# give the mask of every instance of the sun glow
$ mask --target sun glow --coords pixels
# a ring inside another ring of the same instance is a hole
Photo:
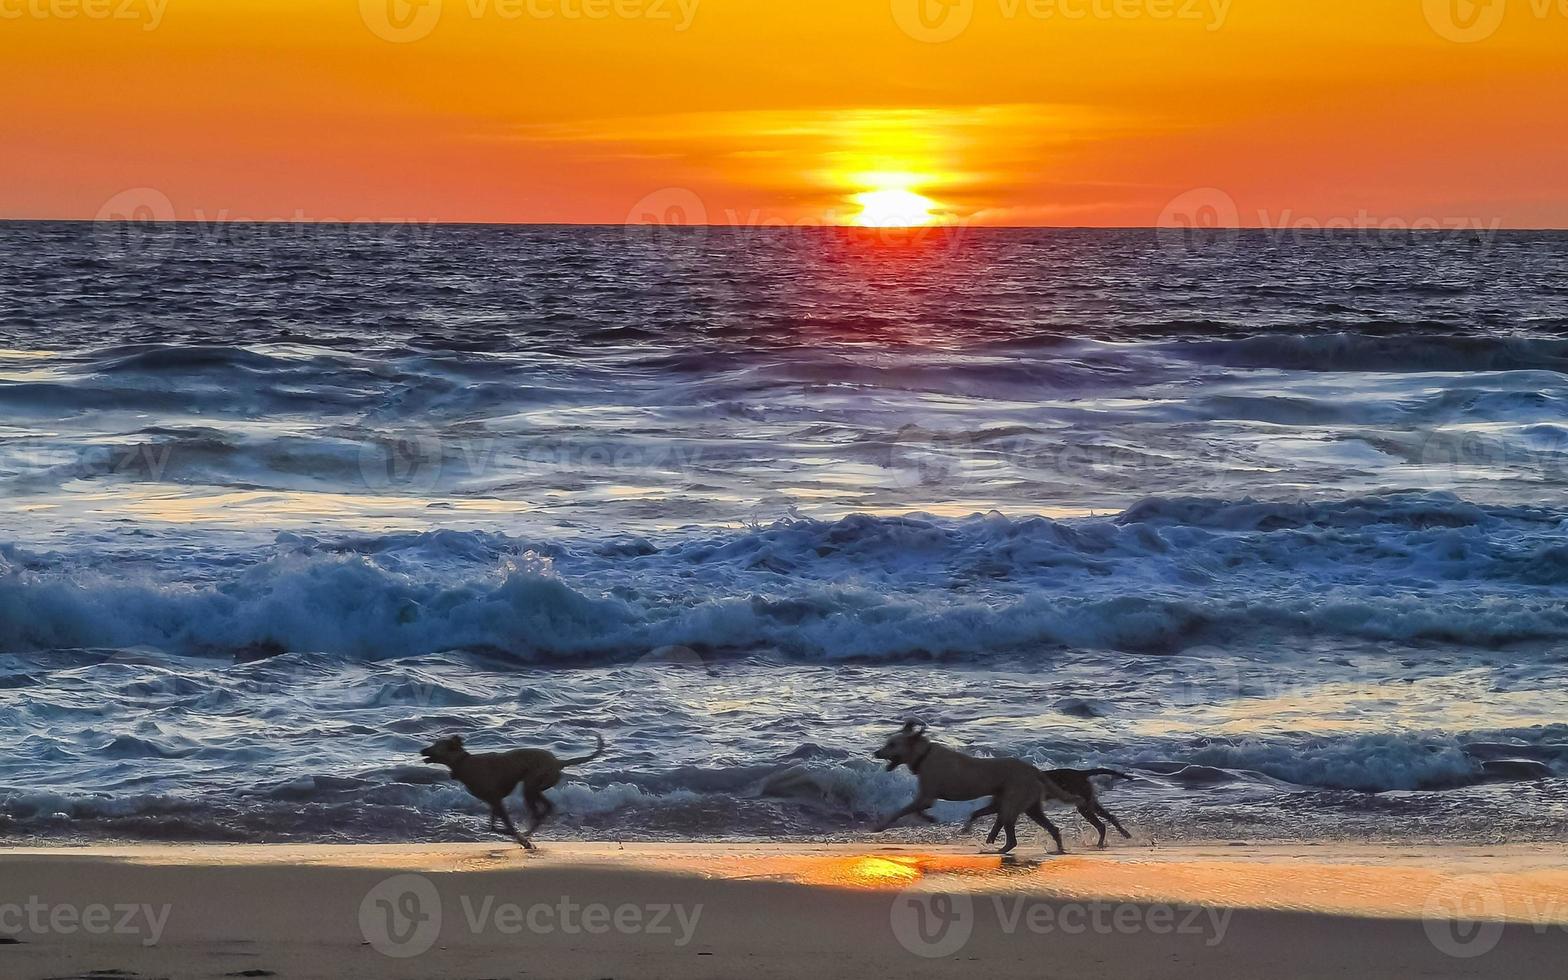
[[[862,227],[916,227],[930,224],[935,218],[936,203],[927,197],[906,189],[897,188],[865,192],[854,196],[852,200],[862,208],[861,212],[854,217],[854,223]]]

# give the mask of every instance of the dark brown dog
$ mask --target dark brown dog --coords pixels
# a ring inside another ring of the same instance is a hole
[[[592,761],[603,753],[605,741],[596,735],[597,747],[592,753],[581,757],[562,760],[547,750],[521,749],[496,753],[468,753],[460,736],[452,736],[438,741],[421,751],[422,757],[429,763],[447,766],[453,776],[475,797],[490,806],[490,831],[497,831],[497,821],[504,825],[506,833],[528,850],[536,849],[529,838],[554,810],[554,805],[542,794],[559,783],[564,769]],[[527,833],[519,833],[507,812],[504,801],[520,784],[523,788],[524,800],[532,818]]]
[[[927,725],[911,719],[873,755],[886,763],[887,772],[905,764],[918,780],[915,800],[876,826],[878,831],[885,830],[899,819],[912,814],[934,823],[927,810],[939,800],[964,801],[991,796],[993,801],[979,813],[999,813],[996,834],[1006,830],[1007,840],[1000,853],[1009,853],[1017,846],[1016,825],[1021,816],[1027,816],[1048,831],[1056,844],[1056,852],[1065,854],[1059,829],[1046,818],[1041,805],[1046,798],[1080,805],[1080,798],[1066,791],[1025,761],[1009,758],[978,758],[938,744],[926,737]]]
[[[1058,769],[1037,771],[1042,779],[1079,798],[1076,809],[1099,833],[1098,847],[1105,848],[1107,827],[1098,817],[1103,816],[1126,839],[1132,836],[1123,826],[1099,801],[1093,777],[1106,776],[1130,780],[1136,778],[1122,772],[1104,768],[1088,770]],[[965,827],[966,832],[975,819],[999,812],[998,803],[994,802],[972,813]],[[988,837],[988,843],[994,842],[1003,829],[1000,817]]]
[[[1103,816],[1124,838],[1131,839],[1132,835],[1122,825],[1099,801],[1093,777],[1102,776],[1112,777],[1130,781],[1135,778],[1123,772],[1105,768],[1097,768],[1089,770],[1059,769],[1043,770],[1042,775],[1069,792],[1078,796],[1084,801],[1077,806],[1078,811],[1099,833],[1098,847],[1106,847],[1106,826],[1096,816]]]

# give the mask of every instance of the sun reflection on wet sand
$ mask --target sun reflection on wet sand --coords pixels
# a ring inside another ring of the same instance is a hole
[[[980,894],[1028,894],[1059,901],[1117,901],[1263,909],[1390,918],[1421,918],[1434,897],[1457,888],[1484,891],[1488,918],[1535,923],[1568,923],[1568,871],[1557,848],[1545,845],[1426,847],[1394,848],[1338,842],[1321,846],[1290,844],[1236,846],[1220,843],[1049,856],[1036,852],[1017,857],[934,848],[877,849],[841,844],[618,844],[553,842],[534,854],[487,844],[373,845],[163,845],[86,847],[72,853],[138,864],[225,866],[305,865],[430,872],[489,871],[628,873],[717,880],[760,880],[860,891],[942,890]],[[14,848],[12,854],[38,853],[33,849]]]
[[[870,854],[855,856],[817,858],[803,861],[791,877],[803,883],[842,887],[879,889],[891,887],[906,888],[930,876],[961,875],[970,876],[993,874],[1002,869],[1005,860],[997,855],[947,855],[922,853],[909,855],[897,854]]]

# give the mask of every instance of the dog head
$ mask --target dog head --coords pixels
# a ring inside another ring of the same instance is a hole
[[[891,771],[902,765],[917,762],[923,746],[930,741],[924,736],[927,729],[925,723],[910,719],[898,732],[889,738],[881,749],[874,753],[875,758],[886,761],[886,770]]]
[[[454,764],[467,754],[462,737],[454,735],[437,741],[419,752],[425,761],[430,763],[450,766]]]

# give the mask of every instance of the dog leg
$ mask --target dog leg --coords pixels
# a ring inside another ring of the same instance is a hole
[[[1017,840],[1015,828],[1016,817],[1015,821],[1004,824],[1004,829],[1006,837],[1006,841],[1004,845],[998,853],[1004,855],[1010,853],[1017,845]]]
[[[1035,822],[1045,829],[1052,837],[1056,845],[1056,854],[1066,854],[1059,829],[1047,818],[1040,804],[1036,803],[1026,809],[1025,813]]]
[[[968,833],[971,829],[975,821],[980,817],[997,813],[997,807],[993,799],[991,803],[973,812],[968,818],[962,829],[962,833]]]
[[[1107,819],[1124,838],[1131,840],[1132,836],[1117,819],[1117,818],[1102,806],[1096,803],[1096,808],[1100,814]],[[1102,832],[1102,841],[1103,839],[1103,830]]]
[[[525,804],[530,812],[531,824],[528,830],[528,834],[532,835],[555,810],[553,803],[540,792],[525,791]]]
[[[1078,812],[1099,832],[1097,847],[1102,848],[1106,847],[1106,826],[1098,817],[1090,805],[1086,803],[1078,808]]]
[[[500,820],[506,829],[506,831],[513,839],[527,850],[532,851],[537,849],[526,835],[518,831],[515,825],[507,812],[503,803],[496,803],[493,809],[496,818]]]
[[[922,813],[933,805],[935,801],[918,798],[908,805],[876,826],[874,830],[878,832],[884,831],[906,816],[918,813]]]

